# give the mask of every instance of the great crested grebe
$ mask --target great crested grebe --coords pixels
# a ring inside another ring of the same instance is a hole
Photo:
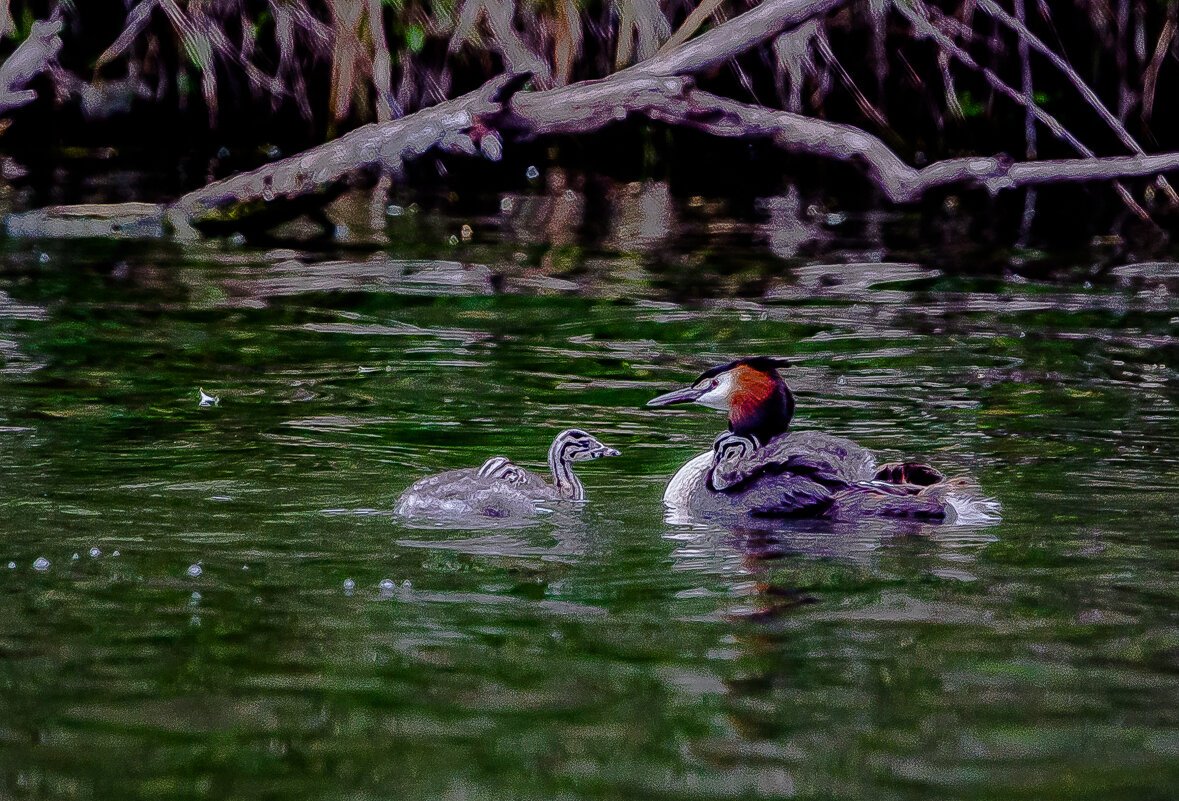
[[[452,470],[421,479],[408,488],[397,501],[394,512],[405,517],[442,519],[530,517],[543,510],[542,504],[559,501],[582,501],[585,497],[584,487],[572,470],[572,463],[619,455],[617,450],[607,446],[586,432],[578,429],[566,429],[556,436],[548,452],[548,461],[553,479],[551,486],[540,476],[514,464],[502,456],[491,457],[481,467]]]
[[[705,371],[692,386],[666,393],[647,402],[649,407],[691,402],[728,412],[729,431],[716,438],[712,451],[696,456],[676,472],[666,488],[663,501],[674,510],[703,516],[741,514],[757,517],[816,517],[845,518],[866,515],[941,520],[953,513],[954,503],[948,496],[951,490],[966,486],[963,480],[947,481],[937,469],[917,463],[890,464],[878,468],[873,454],[850,440],[818,432],[787,432],[795,410],[795,399],[776,368],[790,365],[787,360],[770,357],[743,358]]]

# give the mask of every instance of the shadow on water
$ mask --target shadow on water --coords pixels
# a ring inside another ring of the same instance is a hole
[[[1175,263],[1062,259],[981,264],[924,252],[905,218],[831,216],[786,193],[745,218],[656,186],[617,186],[615,210],[588,221],[601,204],[570,182],[545,195],[500,197],[483,216],[395,209],[380,226],[381,248],[360,235],[325,249],[291,238],[272,244],[6,241],[0,266],[0,501],[5,511],[0,559],[0,795],[17,798],[318,796],[448,798],[784,797],[839,798],[1154,798],[1179,782],[1179,602],[1177,388],[1179,317]],[[668,476],[711,443],[723,420],[706,409],[647,410],[647,399],[739,354],[788,354],[800,427],[849,436],[888,460],[922,456],[950,473],[970,474],[1004,506],[996,526],[933,526],[891,521],[740,529],[666,523],[660,499]],[[575,424],[622,451],[582,472],[589,503],[522,529],[408,529],[390,514],[399,492],[422,476],[503,456],[539,472],[553,434]],[[220,401],[200,406],[198,386]]]

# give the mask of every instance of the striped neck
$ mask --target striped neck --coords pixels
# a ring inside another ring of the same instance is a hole
[[[563,498],[578,501],[584,500],[585,496],[584,487],[572,470],[572,461],[567,451],[575,445],[571,437],[567,436],[568,432],[563,432],[553,441],[548,454],[548,463],[553,476],[554,484],[557,491]]]

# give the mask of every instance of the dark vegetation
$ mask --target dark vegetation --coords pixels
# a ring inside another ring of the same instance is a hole
[[[1162,238],[1175,224],[1179,196],[1161,175],[1179,167],[1179,41],[1179,2],[1151,0],[970,0],[927,4],[918,0],[766,0],[762,4],[716,0],[465,0],[425,3],[414,0],[125,0],[76,0],[57,2],[0,2],[0,30],[10,51],[42,25],[60,23],[60,51],[25,81],[36,95],[6,109],[3,149],[25,165],[50,164],[67,151],[183,166],[175,183],[159,194],[168,201],[217,179],[267,165],[257,177],[175,205],[197,226],[239,219],[250,204],[332,197],[344,181],[427,181],[438,171],[413,164],[426,150],[531,164],[539,154],[570,166],[628,178],[661,177],[683,192],[772,194],[792,180],[841,197],[845,206],[943,201],[947,187],[981,186],[991,191],[968,193],[993,213],[988,197],[1010,187],[1000,212],[1025,241],[1038,213],[1052,230],[1078,215],[1131,222],[1145,236]],[[422,144],[414,123],[389,136],[389,124],[450,100],[473,117]],[[332,171],[300,174],[277,158],[322,144],[366,124],[349,148],[330,154]],[[574,121],[568,110],[580,103],[598,103],[594,119]],[[487,83],[505,74],[524,76],[499,94]],[[664,75],[681,81],[664,89],[641,83]],[[495,180],[499,173],[468,167],[472,179]],[[1063,182],[1066,188],[1037,197],[1035,187]],[[590,80],[620,91],[602,99]],[[766,13],[766,25],[745,23],[753,13]],[[454,166],[446,180],[462,180],[463,166]]]

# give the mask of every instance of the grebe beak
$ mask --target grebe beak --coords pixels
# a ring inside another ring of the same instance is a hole
[[[692,386],[672,391],[656,397],[648,401],[646,405],[650,407],[664,406],[668,405],[693,402],[713,388],[706,383],[704,386]]]
[[[591,450],[591,458],[611,457],[621,455],[619,450],[606,446],[601,447],[603,448]]]

